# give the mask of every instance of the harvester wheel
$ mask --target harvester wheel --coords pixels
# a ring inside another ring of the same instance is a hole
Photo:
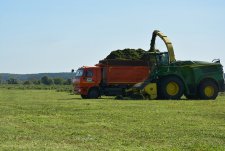
[[[97,88],[93,88],[89,90],[87,97],[89,99],[97,99],[99,96],[99,92]]]
[[[183,94],[184,90],[184,86],[182,81],[179,78],[172,76],[168,77],[166,77],[162,79],[159,85],[159,90],[158,97],[162,99],[176,99],[176,100],[180,99]]]
[[[212,100],[216,99],[216,98],[218,95],[218,87],[215,82],[211,81],[212,80],[208,80],[203,82],[199,85],[199,93],[200,99],[207,100],[213,99]]]

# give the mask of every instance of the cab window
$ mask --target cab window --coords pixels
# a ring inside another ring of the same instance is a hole
[[[86,73],[86,77],[92,77],[93,75],[93,71],[91,70],[87,70]]]
[[[83,74],[83,69],[80,69],[75,72],[75,77],[81,77]]]
[[[159,64],[164,65],[168,65],[169,61],[168,53],[163,53],[159,55],[158,54],[157,59]]]

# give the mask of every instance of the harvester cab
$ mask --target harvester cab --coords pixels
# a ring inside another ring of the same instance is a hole
[[[150,62],[151,73],[147,79],[143,82],[135,84],[134,86],[126,91],[126,97],[130,97],[134,99],[175,99],[177,100],[181,98],[181,96],[185,95],[187,99],[214,99],[218,96],[218,92],[224,92],[224,85],[223,68],[219,61],[217,60],[211,63],[207,62],[197,61],[176,61],[173,46],[169,39],[161,31],[155,30],[152,35],[150,50],[145,54],[144,58]],[[157,36],[161,38],[165,44],[167,48],[167,52],[161,52],[155,48],[155,42]]]

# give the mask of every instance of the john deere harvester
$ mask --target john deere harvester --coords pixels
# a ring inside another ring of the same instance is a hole
[[[134,85],[131,89],[127,90],[127,96],[136,98],[163,99],[180,99],[184,94],[187,99],[200,99],[204,100],[211,99],[216,99],[218,93],[224,91],[224,75],[223,68],[218,59],[212,62],[192,61],[177,61],[175,58],[174,52],[172,44],[168,38],[161,31],[155,30],[152,35],[152,41],[151,39],[150,49],[145,55],[145,60],[149,60],[149,63],[151,68],[151,72],[148,78],[144,82]],[[161,52],[155,48],[155,42],[157,36],[161,38],[164,42],[167,48],[168,52]]]

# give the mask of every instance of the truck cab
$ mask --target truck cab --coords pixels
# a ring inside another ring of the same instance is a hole
[[[92,88],[92,89],[98,86],[101,81],[101,70],[100,68],[95,66],[96,67],[90,67],[84,66],[80,68],[75,72],[75,76],[73,80],[74,92],[77,94],[81,94],[82,99],[83,98],[85,98],[89,95],[91,95],[89,89]],[[92,92],[96,94],[91,94],[94,95],[97,97],[100,94],[96,92]]]

